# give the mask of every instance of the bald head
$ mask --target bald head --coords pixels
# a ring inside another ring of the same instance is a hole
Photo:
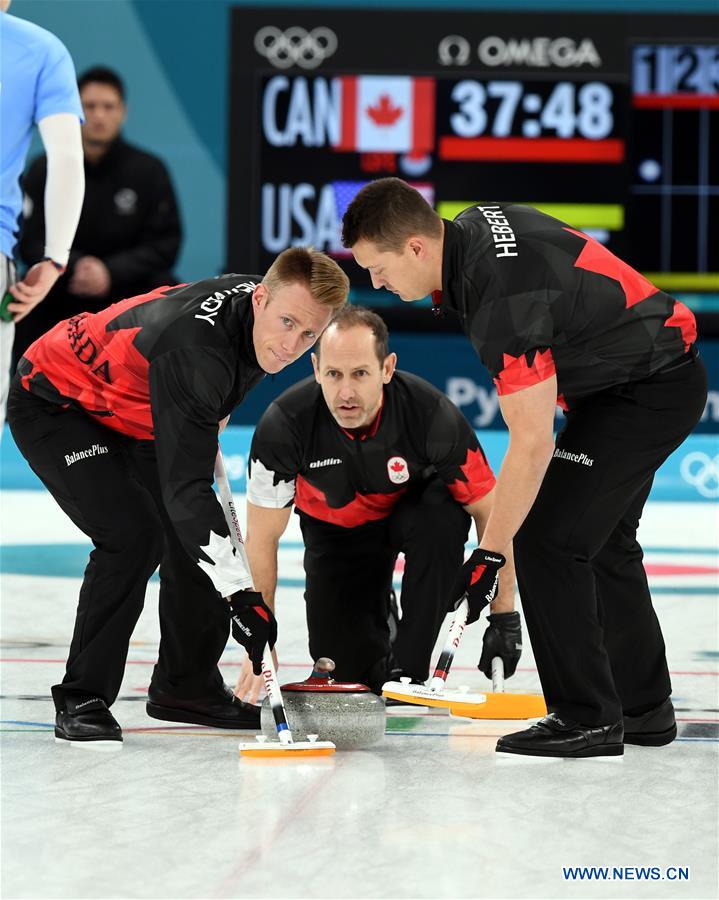
[[[374,313],[366,312],[379,321],[379,336],[362,314],[353,317],[355,321],[349,322],[343,311],[328,327],[323,334],[312,357],[316,380],[321,387],[324,398],[331,413],[339,425],[346,429],[364,428],[370,425],[376,416],[382,404],[383,388],[392,378],[396,364],[396,354],[387,352],[387,332],[383,322]]]

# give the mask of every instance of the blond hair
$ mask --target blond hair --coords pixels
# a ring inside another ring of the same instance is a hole
[[[307,288],[314,299],[319,305],[328,307],[336,312],[343,308],[347,301],[349,290],[349,279],[336,262],[324,253],[309,247],[292,247],[279,254],[266,273],[262,281],[271,292],[283,286],[294,284],[300,284]]]

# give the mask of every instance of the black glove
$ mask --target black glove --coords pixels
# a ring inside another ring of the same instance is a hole
[[[274,614],[264,602],[261,593],[253,591],[238,591],[231,596],[229,604],[230,610],[232,635],[237,642],[244,646],[252,662],[254,675],[262,674],[262,661],[266,646],[273,650],[277,637],[277,624]]]
[[[492,658],[501,657],[504,667],[504,677],[508,678],[515,673],[517,665],[521,655],[522,639],[521,622],[519,612],[512,612],[489,614],[488,619],[489,624],[483,636],[483,648],[478,667],[486,677],[492,678],[491,668]]]
[[[463,565],[461,570],[454,583],[451,596],[456,610],[466,593],[469,609],[467,625],[477,621],[482,610],[496,597],[498,585],[498,571],[507,561],[502,554],[489,552],[477,547]]]

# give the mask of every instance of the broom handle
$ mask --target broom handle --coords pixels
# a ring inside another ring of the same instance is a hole
[[[491,664],[492,682],[492,691],[495,693],[504,693],[504,664],[501,657],[494,657]]]
[[[468,609],[468,603],[465,595],[457,609],[450,625],[445,644],[439,658],[432,678],[429,685],[431,691],[440,691],[445,687],[447,678],[455,655],[458,649],[464,631]],[[504,665],[501,657],[494,657],[491,664],[492,680],[492,689],[494,693],[504,693]]]
[[[236,509],[221,450],[219,446],[215,464],[215,477],[222,507],[229,528],[231,542],[247,571],[251,575],[249,563]],[[293,743],[292,734],[288,724],[285,710],[271,653],[269,647],[263,656],[262,665],[262,673],[268,698],[270,703],[279,739],[284,744]]]
[[[444,688],[453,660],[462,638],[469,609],[467,600],[465,595],[456,610],[448,631],[444,647],[441,652],[432,678],[429,685],[430,690],[439,691]]]
[[[267,696],[269,700],[279,740],[284,744],[289,744],[293,742],[293,737],[288,722],[275,669],[270,651],[263,655],[262,670]]]

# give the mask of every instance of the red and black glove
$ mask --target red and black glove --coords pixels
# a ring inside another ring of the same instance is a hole
[[[232,634],[234,639],[245,648],[252,663],[254,675],[262,674],[262,661],[265,649],[269,645],[270,651],[274,648],[277,637],[277,623],[273,613],[263,600],[261,593],[253,591],[238,591],[233,594],[229,601]]]
[[[483,609],[496,597],[498,586],[498,571],[507,561],[502,554],[487,551],[477,547],[463,565],[461,570],[454,583],[451,598],[454,602],[454,608],[457,608],[466,593],[469,609],[467,625],[477,621]]]

